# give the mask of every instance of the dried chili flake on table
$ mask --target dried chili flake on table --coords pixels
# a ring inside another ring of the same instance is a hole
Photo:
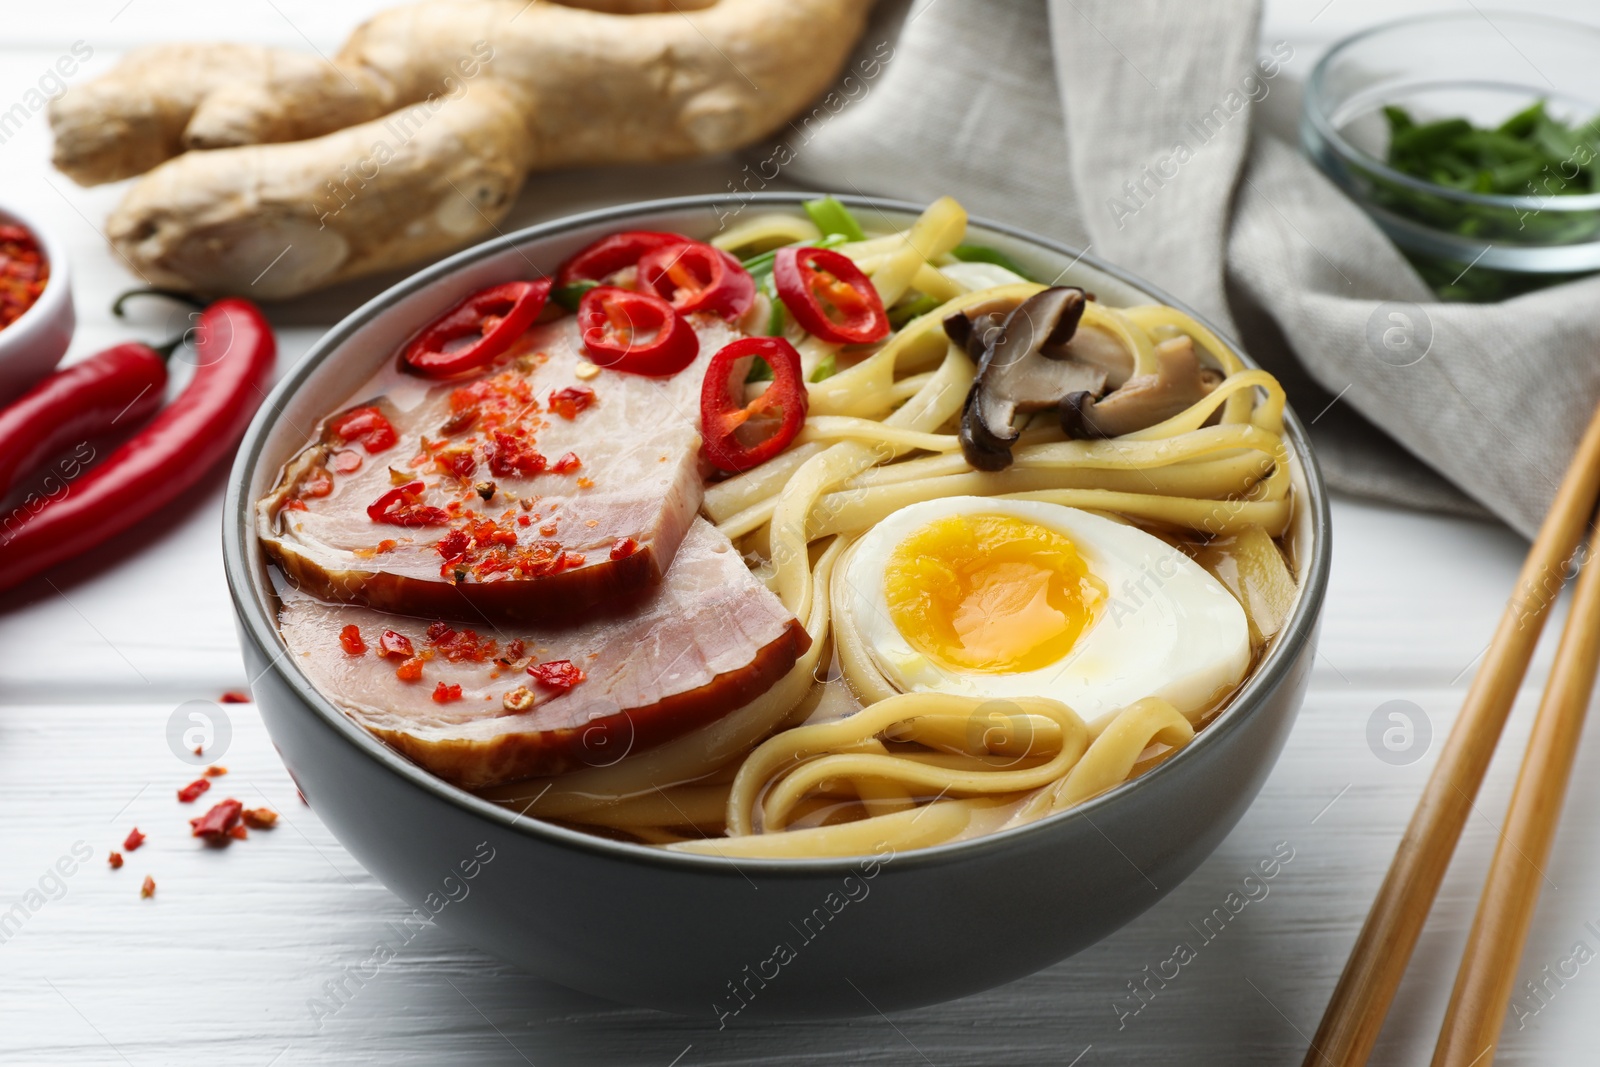
[[[361,636],[359,628],[356,624],[349,624],[342,628],[339,638],[340,644],[345,653],[355,656],[364,654],[367,647]]]
[[[220,841],[240,819],[243,806],[237,799],[229,798],[216,804],[202,816],[190,820],[193,836],[203,838],[211,842]]]
[[[152,876],[146,875],[140,887],[140,895],[141,899],[148,899],[154,896],[156,889],[156,885]]]
[[[263,807],[261,808],[245,809],[240,813],[244,824],[252,829],[261,830],[270,829],[274,827],[279,817],[277,813],[271,809]]]
[[[48,281],[49,268],[37,241],[29,231],[19,225],[0,225],[0,329],[19,319],[36,302]]]
[[[113,850],[109,852],[108,860],[109,866],[113,869],[119,869],[123,866],[124,860],[122,854],[117,851]]]
[[[432,694],[432,699],[436,702],[442,704],[460,700],[462,696],[462,687],[458,684],[447,684],[443,682],[438,682]]]
[[[250,695],[241,691],[233,690],[224,692],[221,696],[220,702],[224,704],[236,704],[251,703],[252,700]]]
[[[177,799],[183,803],[191,803],[210,788],[210,781],[203,777],[188,784],[177,792]]]
[[[227,774],[228,770],[225,766],[214,764],[205,768],[202,773],[207,778],[219,777]]]
[[[571,420],[592,405],[595,399],[594,391],[584,387],[566,387],[559,390],[553,390],[548,396],[548,406],[551,411],[566,419]]]
[[[130,832],[124,842],[123,848],[130,852],[138,849],[146,840],[146,836],[135,827]]]
[[[228,836],[232,838],[243,840],[248,838],[248,831],[245,825],[241,823],[233,825],[228,831]]]
[[[568,660],[557,660],[530,666],[526,671],[543,685],[561,691],[567,691],[584,681],[586,677],[585,672]]]

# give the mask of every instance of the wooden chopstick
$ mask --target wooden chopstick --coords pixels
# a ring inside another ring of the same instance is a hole
[[[1569,615],[1523,761],[1463,957],[1432,1062],[1433,1067],[1490,1067],[1501,1030],[1527,933],[1545,876],[1541,866],[1547,861],[1600,661],[1600,562],[1591,558],[1581,569]],[[1590,555],[1600,546],[1600,533],[1590,539]]]
[[[1520,572],[1518,582],[1366,920],[1304,1060],[1305,1067],[1357,1067],[1366,1063],[1429,911],[1529,663],[1550,608],[1562,587],[1566,568],[1600,496],[1600,411],[1598,407],[1578,446]]]

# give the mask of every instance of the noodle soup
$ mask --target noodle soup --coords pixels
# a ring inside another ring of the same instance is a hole
[[[473,295],[424,330],[338,406],[257,504],[257,530],[280,571],[280,631],[306,674],[337,707],[426,769],[525,815],[674,851],[769,857],[847,856],[961,840],[1058,813],[1143,774],[1191,742],[1226,705],[1282,628],[1298,596],[1290,528],[1293,493],[1280,386],[1184,313],[1161,305],[1116,306],[1080,289],[1037,282],[995,250],[965,246],[965,212],[945,198],[903,232],[871,233],[834,201],[751,219],[704,244],[671,234],[627,230],[581,250],[550,279]]]

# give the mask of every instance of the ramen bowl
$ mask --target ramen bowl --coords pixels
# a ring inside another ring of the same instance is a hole
[[[995,834],[929,848],[828,859],[748,859],[678,852],[611,839],[533,819],[454,787],[391,750],[346,716],[312,685],[278,635],[274,576],[256,536],[251,503],[267,490],[332,397],[348,395],[441,307],[489,284],[551,270],[574,250],[618,229],[670,230],[707,238],[736,210],[800,209],[802,195],[768,194],[733,203],[712,196],[659,201],[599,211],[520,231],[460,253],[391,288],[340,323],[280,382],[247,433],[231,476],[224,534],[226,566],[257,704],[285,764],[309,803],[352,854],[403,901],[424,908],[457,937],[555,983],[612,1000],[737,1024],[763,1019],[844,1016],[913,1007],[967,995],[1031,973],[1100,940],[1143,912],[1191,873],[1218,845],[1256,796],[1290,731],[1309,677],[1330,561],[1328,503],[1303,429],[1291,413],[1286,421],[1295,507],[1289,541],[1301,592],[1287,622],[1228,705],[1194,740],[1145,774],[1071,810]],[[1109,304],[1177,303],[1139,280],[1067,247],[994,223],[972,220],[968,238],[1000,249],[1039,276],[1085,287]],[[921,209],[908,203],[843,198],[865,218],[908,226]]]

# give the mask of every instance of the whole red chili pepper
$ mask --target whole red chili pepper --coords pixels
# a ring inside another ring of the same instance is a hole
[[[773,279],[777,293],[797,323],[809,333],[825,341],[843,344],[869,343],[886,337],[891,331],[891,325],[879,295],[869,278],[847,257],[837,251],[808,247],[785,247],[777,250],[774,260]]]
[[[658,296],[611,286],[599,286],[585,293],[577,313],[580,336],[592,359],[598,366],[650,376],[669,376],[682,370],[695,360],[699,350],[698,336],[683,315]]]
[[[549,278],[533,282],[515,281],[488,288],[468,296],[423,329],[403,350],[402,361],[407,368],[426,377],[451,377],[479,367],[505,351],[527,330],[542,309],[549,295],[551,284]],[[450,345],[469,337],[477,339],[457,348]]]
[[[145,427],[84,476],[68,485],[67,492],[31,514],[0,516],[0,591],[9,588],[38,572],[106,542],[190,492],[219,459],[232,455],[273,374],[276,346],[272,331],[256,306],[242,299],[228,298],[213,303],[200,314],[195,334],[196,370],[186,389]]]
[[[739,261],[728,253],[701,242],[688,241],[677,245],[668,245],[649,252],[638,261],[638,283],[641,289],[654,291],[681,312],[708,311],[730,320],[739,318],[753,306],[757,284]]]
[[[782,452],[803,429],[808,407],[808,394],[802,378],[801,358],[791,343],[783,338],[749,337],[731,342],[713,355],[702,383],[701,416],[704,454],[712,465],[729,473],[747,471]],[[742,402],[746,377],[739,361],[748,356],[762,359],[770,368],[774,377],[768,388],[747,404]],[[752,418],[770,419],[776,414],[777,424],[771,433],[754,442],[740,439],[739,432]]]
[[[69,462],[87,464],[92,458],[91,439],[122,429],[132,430],[153,415],[163,403],[168,374],[162,352],[140,343],[125,343],[113,347],[47,376],[14,403],[0,411],[0,499],[19,477],[76,445],[89,450],[88,457],[75,453]]]
[[[567,260],[558,270],[555,280],[557,286],[565,287],[581,281],[602,281],[619,270],[637,264],[645,254],[659,248],[688,242],[688,238],[677,233],[636,230],[616,233],[593,242]]]

